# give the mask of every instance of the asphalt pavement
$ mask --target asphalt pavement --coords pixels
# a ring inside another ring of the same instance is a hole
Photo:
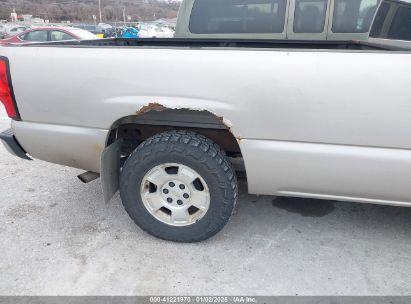
[[[301,199],[277,198],[247,194],[245,181],[240,181],[240,196],[237,211],[225,229],[212,239],[197,244],[181,244],[163,241],[150,236],[135,226],[124,210],[118,194],[108,205],[104,203],[99,180],[83,185],[76,177],[82,170],[55,165],[37,160],[25,161],[12,156],[0,146],[0,295],[240,295],[411,295],[411,208]],[[11,123],[0,109],[0,130],[6,129]]]

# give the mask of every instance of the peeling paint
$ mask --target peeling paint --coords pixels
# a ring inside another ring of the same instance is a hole
[[[152,102],[154,103],[150,103],[147,105],[142,107],[138,110],[136,114],[139,115],[150,112],[151,111],[155,111],[160,112],[166,110],[167,108],[160,104],[156,102]]]
[[[172,107],[164,106],[164,105],[157,102],[152,102],[145,106],[142,106],[136,113],[137,115],[141,115],[152,111],[156,111],[159,112],[167,110],[186,110],[202,112],[207,112],[217,117],[218,117],[222,124],[223,124],[228,128],[229,132],[233,134],[231,130],[233,126],[232,122],[229,120],[221,116],[219,116],[214,112],[204,108],[194,108],[186,107],[182,105],[177,105]]]

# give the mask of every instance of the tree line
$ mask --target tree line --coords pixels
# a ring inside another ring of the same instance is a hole
[[[18,15],[27,14],[54,22],[68,21],[75,22],[94,22],[93,15],[97,17],[97,23],[99,20],[99,0],[0,0],[0,19],[5,20],[10,20],[10,14],[15,10]],[[126,15],[126,21],[149,21],[164,18],[176,18],[180,3],[172,0],[165,1],[153,0],[101,0],[101,12],[103,22],[121,22]]]

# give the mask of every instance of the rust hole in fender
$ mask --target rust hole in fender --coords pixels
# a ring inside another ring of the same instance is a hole
[[[217,144],[230,158],[234,159],[242,157],[240,146],[242,136],[235,136],[232,131],[232,125],[231,121],[222,116],[202,107],[194,108],[181,105],[175,105],[169,107],[153,100],[153,101],[137,109],[134,115],[125,117],[117,121],[113,126],[107,141],[108,145],[112,143],[117,139],[123,139],[122,150],[123,156],[127,156],[135,150],[139,144],[156,134],[172,130],[185,130],[195,132],[208,138]],[[241,164],[241,170],[245,170]]]

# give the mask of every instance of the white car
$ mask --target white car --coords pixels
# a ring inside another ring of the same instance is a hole
[[[140,29],[139,34],[138,33],[139,38],[173,38],[174,36],[174,31],[170,29],[165,27],[148,26],[144,26]]]
[[[23,32],[27,30],[30,27],[19,25],[5,25],[1,27],[0,27],[1,39],[8,37],[14,36]]]
[[[98,26],[99,27],[104,30],[108,29],[112,29],[113,28],[110,24],[104,23],[99,23]]]

